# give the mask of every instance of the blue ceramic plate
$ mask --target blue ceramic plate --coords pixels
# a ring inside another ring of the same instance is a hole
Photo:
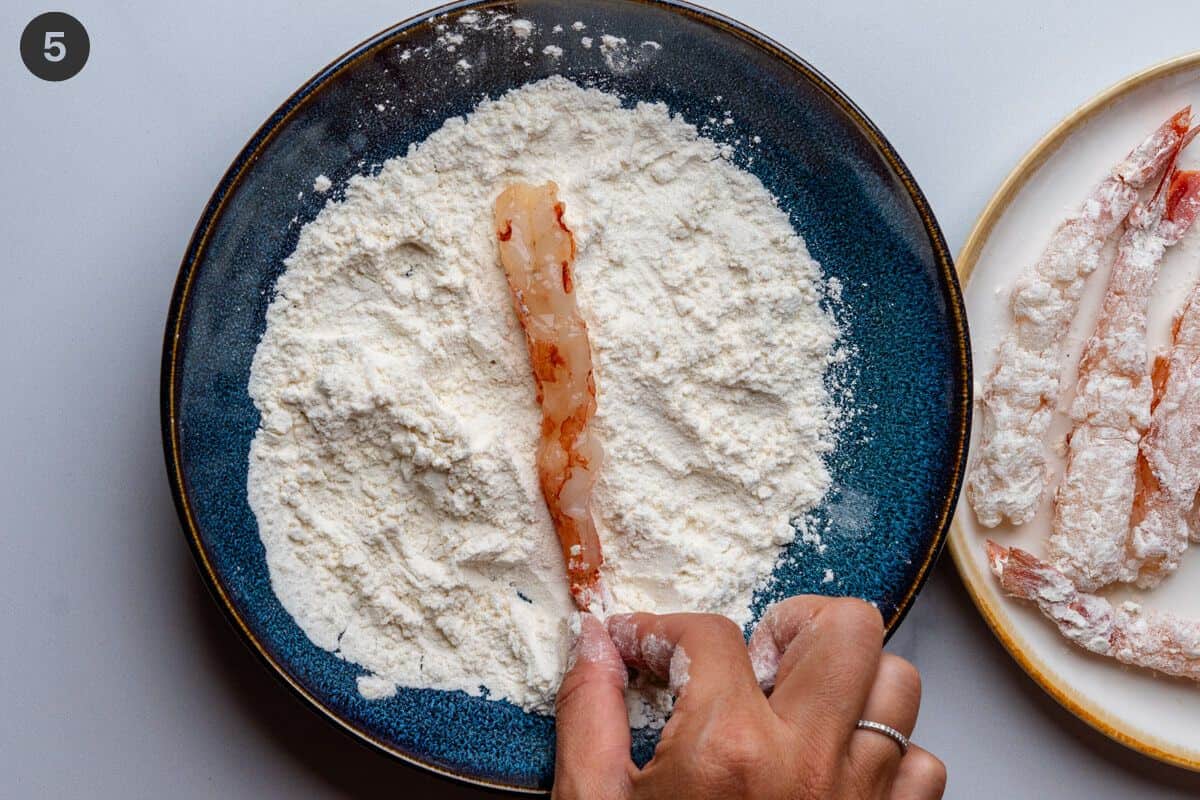
[[[854,595],[876,602],[893,630],[909,607],[939,552],[959,488],[969,424],[971,382],[967,328],[952,262],[929,206],[890,144],[854,104],[810,66],[758,33],[699,8],[655,0],[524,0],[450,5],[376,35],[320,72],[272,115],[238,156],[210,199],[185,255],[169,312],[163,360],[162,425],[168,470],[183,525],[204,575],[220,604],[256,652],[288,685],[331,721],[394,756],[467,781],[522,790],[546,790],[553,780],[554,720],[527,714],[510,704],[439,690],[403,690],[390,700],[366,701],[355,691],[358,668],[311,644],[279,603],[271,589],[264,553],[246,496],[247,453],[260,419],[247,393],[249,370],[275,282],[303,224],[316,216],[326,198],[310,191],[314,174],[325,173],[339,189],[354,174],[374,168],[488,97],[556,73],[621,94],[628,102],[660,100],[698,126],[729,109],[736,124],[718,128],[729,141],[759,136],[752,161],[735,154],[778,198],[824,270],[844,283],[844,305],[836,311],[855,354],[843,378],[851,387],[843,402],[853,412],[831,466],[835,486],[817,512],[826,550],[797,541],[756,606],[779,596],[807,591]],[[542,54],[543,39],[518,48],[508,25],[472,34],[454,53],[434,46],[441,24],[456,28],[465,12],[508,12],[547,32],[562,24],[561,58]],[[605,32],[662,45],[645,50],[634,65],[607,63],[599,47],[585,48],[570,25],[578,19],[596,39]],[[655,741],[639,735],[634,750],[639,761],[649,757]],[[474,65],[468,72],[453,67],[463,56]],[[823,584],[827,567],[839,578]]]

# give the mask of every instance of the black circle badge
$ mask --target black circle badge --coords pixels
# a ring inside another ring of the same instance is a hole
[[[79,73],[87,62],[90,50],[90,39],[83,25],[71,15],[61,12],[48,12],[35,17],[24,29],[20,42],[21,57],[29,71],[39,78],[49,81],[61,81],[69,79]]]

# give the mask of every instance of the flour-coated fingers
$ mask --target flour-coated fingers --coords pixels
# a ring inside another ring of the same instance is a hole
[[[718,696],[763,698],[752,669],[741,629],[729,619],[720,615],[687,613],[660,615],[639,613],[609,617],[608,627],[613,642],[625,663],[635,668],[649,672],[665,682],[677,696],[676,710],[686,709]]]

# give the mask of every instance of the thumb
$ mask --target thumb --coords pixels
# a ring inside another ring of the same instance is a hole
[[[558,692],[556,702],[557,736],[554,796],[555,800],[617,800],[628,796],[633,766],[630,755],[631,740],[624,696],[627,679],[627,671],[603,624],[591,613],[578,613],[571,619],[575,637],[568,656],[567,669]]]

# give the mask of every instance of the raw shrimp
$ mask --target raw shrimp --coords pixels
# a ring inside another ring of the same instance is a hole
[[[1200,680],[1200,621],[1143,608],[1135,603],[1127,602],[1115,607],[1107,600],[1099,596],[1082,592],[1061,572],[1027,552],[1016,548],[1008,549],[988,540],[987,551],[990,567],[1006,592],[1016,597],[1036,603],[1043,614],[1055,623],[1065,637],[1086,650],[1113,658],[1122,663],[1152,669],[1165,674]]]
[[[1200,288],[1199,284],[1191,293],[1174,322],[1171,348],[1167,354],[1159,357],[1154,370],[1156,395],[1149,431],[1141,442],[1138,466],[1138,491],[1134,508],[1135,526],[1130,540],[1134,556],[1143,562],[1137,583],[1149,589],[1176,568],[1187,546],[1191,524],[1189,519],[1200,485],[1200,416],[1197,400],[1200,396]]]
[[[1051,562],[1081,589],[1089,592],[1115,581],[1133,581],[1140,565],[1130,548],[1130,529],[1136,488],[1135,471],[1141,437],[1149,426],[1154,392],[1146,343],[1147,320],[1152,289],[1166,249],[1180,240],[1200,209],[1200,174],[1174,171],[1147,203],[1135,206],[1120,242],[1100,316],[1079,364],[1076,395],[1070,410],[1076,424],[1070,436],[1067,466],[1056,496],[1054,523],[1048,552]]]
[[[601,546],[590,508],[591,492],[602,462],[602,447],[588,426],[596,410],[596,393],[587,327],[576,305],[572,267],[575,255],[575,237],[563,221],[564,206],[557,198],[557,186],[552,182],[540,186],[512,183],[495,201],[495,221],[501,259],[512,294],[514,308],[525,333],[542,413],[541,436],[537,453],[538,479],[560,542],[567,569],[570,592],[581,611],[607,604],[600,573],[603,560]]]
[[[965,489],[981,525],[993,528],[1006,518],[1016,525],[1030,521],[1037,509],[1045,486],[1046,472],[1043,444],[1058,394],[1062,341],[1076,313],[1084,282],[1097,266],[1103,245],[1136,203],[1139,189],[1160,175],[1179,147],[1190,125],[1190,106],[1177,113],[1127,156],[1095,189],[1076,214],[1061,225],[1035,265],[1017,281],[1012,294],[1013,325],[997,350],[995,364],[981,392],[981,430],[976,461]]]

